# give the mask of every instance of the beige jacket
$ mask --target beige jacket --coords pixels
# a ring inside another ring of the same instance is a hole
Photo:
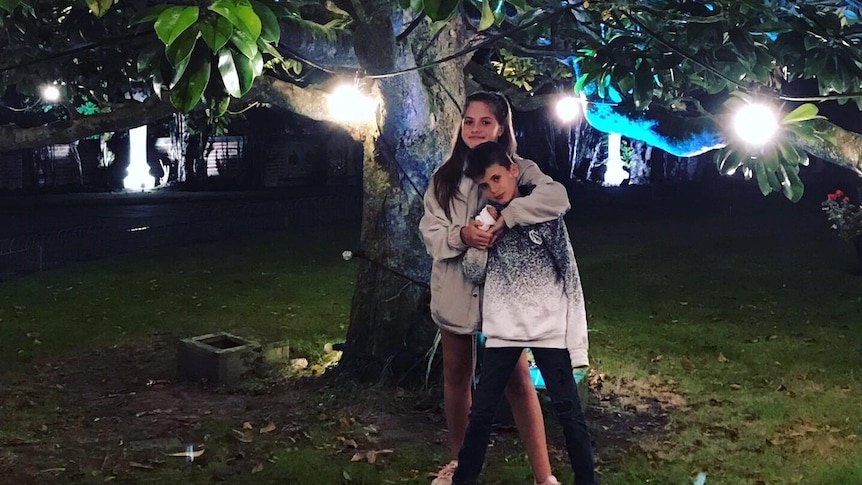
[[[481,287],[466,279],[460,262],[468,246],[460,238],[460,229],[469,224],[485,201],[476,184],[469,177],[463,177],[456,195],[450,207],[451,219],[447,217],[434,196],[433,177],[424,196],[424,213],[419,225],[427,250],[433,261],[430,280],[431,298],[430,306],[432,319],[441,329],[457,334],[473,334],[481,329]],[[566,188],[543,173],[533,161],[516,158],[520,171],[518,185],[536,185],[529,196],[516,198],[501,212],[508,227],[540,223],[555,219],[570,209]]]

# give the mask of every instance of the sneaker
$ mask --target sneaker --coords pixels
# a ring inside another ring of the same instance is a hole
[[[431,485],[451,485],[453,476],[458,464],[458,460],[453,460],[448,463],[442,466],[439,471],[435,474],[430,475],[436,477],[432,480]]]
[[[555,476],[551,475],[545,481],[541,483],[535,482],[534,481],[535,485],[561,485],[561,483],[557,480]]]

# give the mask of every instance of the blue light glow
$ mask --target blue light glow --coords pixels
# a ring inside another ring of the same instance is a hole
[[[659,148],[673,155],[687,157],[698,155],[725,146],[726,141],[720,132],[703,130],[687,132],[683,138],[672,138],[658,131],[658,120],[648,118],[643,114],[626,114],[615,111],[613,105],[601,103],[588,103],[584,113],[587,121],[594,128],[607,133],[619,133],[626,137],[642,141],[654,147]]]

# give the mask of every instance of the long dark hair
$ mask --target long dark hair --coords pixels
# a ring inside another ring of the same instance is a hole
[[[470,149],[462,139],[463,123],[460,123],[455,137],[451,154],[447,160],[440,166],[433,176],[435,197],[438,203],[443,209],[447,217],[451,218],[450,208],[452,200],[456,195],[463,173],[465,157]],[[511,108],[507,100],[502,94],[492,92],[480,91],[471,94],[467,97],[462,110],[462,115],[472,102],[483,102],[489,107],[497,122],[504,128],[497,141],[506,151],[510,157],[515,157],[517,146],[513,128]]]

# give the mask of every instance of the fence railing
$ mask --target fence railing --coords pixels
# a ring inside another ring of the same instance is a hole
[[[135,218],[132,223],[120,221],[116,224],[93,224],[68,227],[43,233],[0,239],[0,281],[18,275],[43,271],[78,261],[91,260],[156,248],[230,239],[244,235],[269,231],[352,224],[358,225],[361,219],[362,196],[358,191],[348,190],[343,192],[278,199],[235,200],[213,204],[211,208],[206,205],[184,220],[153,217]]]

